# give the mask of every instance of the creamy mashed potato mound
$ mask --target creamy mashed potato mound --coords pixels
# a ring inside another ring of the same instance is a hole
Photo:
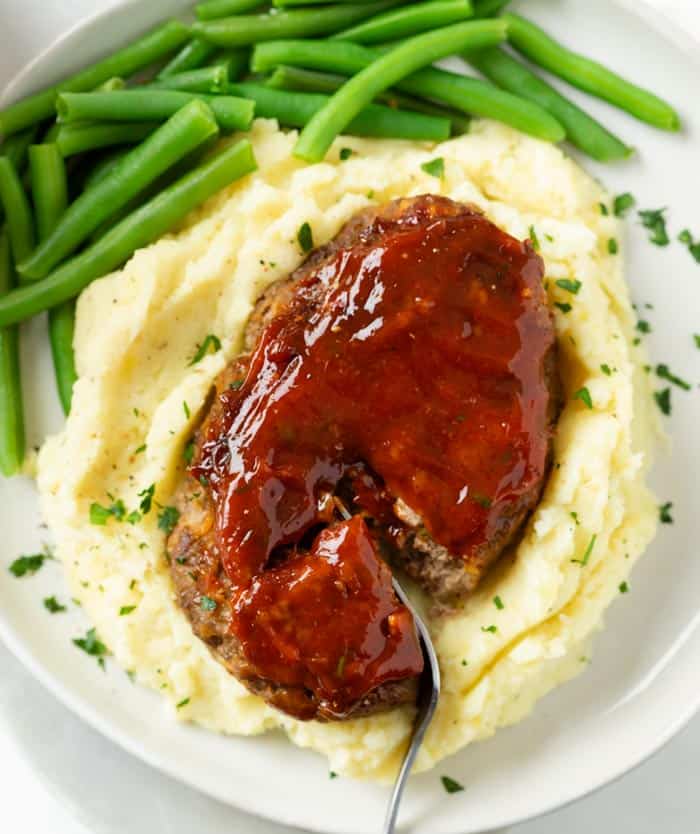
[[[252,135],[260,170],[218,195],[190,217],[180,231],[135,254],[123,270],[94,283],[79,299],[76,339],[79,380],[66,430],[46,443],[39,458],[39,482],[44,510],[73,591],[118,662],[142,683],[160,691],[177,717],[223,733],[251,735],[282,727],[295,744],[326,754],[334,771],[380,780],[392,776],[412,725],[410,708],[337,724],[301,723],[268,707],[228,674],[195,636],[174,598],[156,506],[138,525],[112,519],[104,527],[89,523],[90,504],[122,500],[129,511],[139,506],[139,492],[156,483],[156,504],[167,507],[183,470],[183,450],[192,435],[215,377],[241,349],[245,324],[261,291],[301,264],[297,230],[308,221],[316,245],[326,243],[354,213],[370,204],[430,192],[478,205],[498,226],[522,240],[534,229],[546,264],[546,285],[551,304],[571,305],[570,313],[554,307],[566,400],[555,442],[555,464],[541,502],[528,523],[514,556],[505,558],[458,613],[430,621],[442,668],[444,693],[417,765],[422,771],[466,745],[524,717],[542,695],[584,669],[589,639],[656,529],[656,503],[644,483],[655,431],[640,349],[633,346],[635,321],[622,271],[623,257],[608,254],[608,239],[622,237],[619,222],[599,209],[611,200],[600,186],[557,148],[491,122],[475,122],[471,133],[438,145],[340,138],[321,165],[306,166],[292,157],[296,134],[280,132],[273,121],[257,120]],[[222,348],[192,366],[191,359],[210,333],[221,339]],[[445,173],[441,180],[422,171],[421,164],[443,156]],[[576,295],[556,284],[561,278],[582,283]],[[594,407],[572,396],[585,386]],[[339,151],[348,146],[356,153],[340,162]],[[136,606],[128,616],[119,616],[124,606]]]

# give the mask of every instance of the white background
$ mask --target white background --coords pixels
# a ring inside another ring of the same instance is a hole
[[[0,830],[36,834],[112,834],[138,834],[119,825],[120,809],[115,806],[115,779],[147,777],[147,768],[135,761],[126,769],[127,756],[72,716],[26,674],[9,654],[0,646],[0,794],[3,809]],[[700,797],[697,785],[697,765],[700,754],[700,717],[696,720],[659,755],[620,782],[552,816],[512,829],[512,834],[695,834],[700,831]],[[0,86],[54,39],[84,17],[115,4],[115,0],[3,0],[0,24]],[[207,834],[206,815],[210,812],[230,814],[230,830],[238,834],[280,834],[282,829],[225,809],[193,794],[192,802],[201,804],[201,825],[197,834]],[[700,9],[696,0],[653,0],[654,4],[700,34]],[[59,785],[82,807],[67,808],[64,797],[51,793],[46,784]],[[96,819],[104,820],[104,827],[96,828]],[[124,797],[124,785],[120,785],[119,795]],[[156,834],[169,834],[161,827]]]

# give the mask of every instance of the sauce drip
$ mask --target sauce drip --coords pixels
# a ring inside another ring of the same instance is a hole
[[[548,449],[547,392],[543,360],[553,341],[542,287],[543,263],[528,243],[519,243],[470,208],[444,215],[444,201],[427,198],[396,218],[379,216],[350,247],[337,250],[299,281],[289,304],[264,330],[242,379],[220,394],[191,473],[210,485],[217,513],[217,541],[225,569],[236,590],[231,625],[254,672],[273,681],[304,686],[316,694],[328,715],[342,716],[380,683],[414,676],[422,670],[421,653],[410,614],[393,594],[390,572],[378,555],[374,522],[357,517],[329,524],[328,496],[349,489],[353,507],[397,532],[403,526],[391,509],[398,497],[419,516],[432,537],[451,552],[468,558],[498,530],[513,505],[544,476]]]

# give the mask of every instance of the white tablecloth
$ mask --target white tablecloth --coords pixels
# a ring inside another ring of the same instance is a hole
[[[35,755],[45,741],[47,752],[46,768],[58,766],[47,755],[54,743],[66,744],[65,735],[74,731],[76,743],[85,745],[84,755],[93,757],[95,769],[104,768],[104,778],[108,780],[122,754],[75,720],[20,669],[19,664],[0,645],[0,713],[5,725],[0,733],[0,831],[27,834],[86,834],[87,828],[76,819],[75,809],[68,809],[61,797],[52,796],[38,774],[43,767]],[[613,834],[696,834],[700,829],[700,795],[697,789],[697,763],[700,758],[700,717],[660,754],[622,781],[554,815],[513,829],[510,834]],[[3,0],[4,19],[0,23],[0,87],[34,55],[87,14],[115,4],[116,0]],[[654,4],[700,35],[700,3],[696,0],[652,0]],[[279,827],[262,825],[232,811],[231,830],[237,834],[279,834]],[[30,27],[21,25],[29,9],[36,12]],[[43,733],[40,745],[30,745],[31,739]],[[44,711],[50,709],[52,723],[48,728]],[[207,834],[205,819],[197,834]],[[153,834],[170,834],[162,828]],[[92,829],[87,834],[105,834]],[[29,759],[27,753],[30,746],[34,751]],[[36,722],[32,718],[32,710],[36,710]],[[110,796],[108,783],[104,795]],[[111,816],[108,806],[103,813]],[[79,787],[73,793],[80,796]]]

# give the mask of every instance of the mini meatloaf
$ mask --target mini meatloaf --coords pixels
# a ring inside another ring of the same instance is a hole
[[[273,706],[300,719],[339,720],[414,702],[423,660],[411,614],[393,592],[390,564],[407,572],[445,610],[472,592],[485,572],[514,540],[540,496],[547,475],[559,398],[553,323],[542,285],[543,263],[530,245],[505,234],[475,209],[439,196],[401,199],[356,215],[329,244],[313,252],[289,278],[271,287],[260,300],[247,328],[245,352],[221,374],[195,439],[195,456],[177,491],[180,519],[167,544],[179,602],[194,630],[232,674]]]

